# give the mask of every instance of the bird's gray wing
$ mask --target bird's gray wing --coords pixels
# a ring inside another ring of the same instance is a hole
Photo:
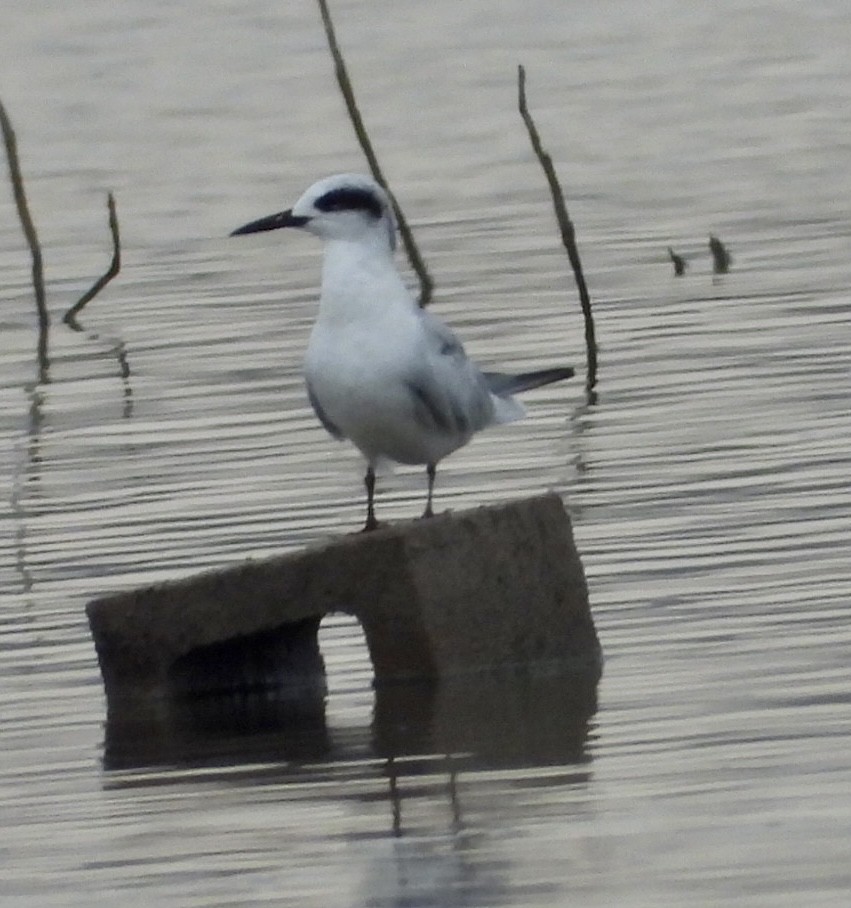
[[[309,381],[310,380],[306,380],[306,385],[309,401],[317,417],[322,425],[331,436],[338,440],[342,440],[346,437],[335,424],[328,418],[321,405]]]
[[[412,363],[407,383],[413,399],[415,416],[422,424],[443,433],[467,435],[488,425],[493,419],[493,403],[485,378],[473,362],[468,358],[460,341],[446,325],[426,310],[421,310],[422,338],[419,354]]]

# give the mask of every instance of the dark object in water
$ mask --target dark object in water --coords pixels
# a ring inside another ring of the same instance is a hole
[[[709,246],[713,259],[713,270],[715,274],[727,273],[732,262],[732,257],[722,242],[716,237],[710,234],[709,241]]]
[[[687,264],[686,260],[681,256],[674,252],[670,245],[667,250],[674,267],[674,272],[676,276],[682,276],[686,270]]]

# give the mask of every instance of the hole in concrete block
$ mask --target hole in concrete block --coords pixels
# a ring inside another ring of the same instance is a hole
[[[374,671],[364,631],[358,619],[353,616],[341,613],[334,613],[323,618],[319,631],[319,642],[327,673],[329,718],[337,717],[347,722],[358,722],[365,726],[371,721],[374,705],[373,683]]]
[[[169,670],[169,687],[177,699],[187,699],[243,693],[275,691],[277,697],[294,700],[323,698],[326,692],[324,663],[319,648],[317,634],[320,618],[311,618],[194,649],[176,660]]]

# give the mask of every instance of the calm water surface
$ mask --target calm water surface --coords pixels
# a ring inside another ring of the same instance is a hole
[[[51,308],[57,317],[108,263],[105,190],[116,191],[124,245],[123,273],[86,311],[82,334],[54,326],[50,383],[36,388],[29,265],[9,192],[0,192],[0,478],[5,506],[0,507],[0,902],[18,906],[122,905],[471,906],[847,905],[851,884],[851,748],[849,588],[851,122],[851,13],[845,0],[697,3],[430,2],[334,2],[337,27],[375,144],[439,285],[434,305],[485,364],[522,369],[583,360],[582,326],[546,189],[516,112],[516,63],[527,65],[529,100],[564,182],[595,304],[601,351],[597,401],[587,402],[580,381],[530,394],[528,420],[482,437],[444,464],[438,487],[441,506],[464,507],[556,489],[565,497],[588,576],[594,613],[608,662],[595,701],[552,688],[449,692],[437,702],[375,700],[363,638],[351,620],[329,620],[321,633],[331,686],[325,716],[285,734],[276,704],[246,704],[229,718],[192,716],[175,740],[138,742],[105,725],[106,707],[83,606],[93,595],[279,552],[356,527],[362,516],[359,460],[317,429],[301,388],[300,363],[314,309],[321,253],[309,236],[226,237],[235,225],[288,206],[316,176],[364,167],[340,102],[314,4],[97,1],[84,4],[12,3],[0,32],[0,93],[15,123],[31,204],[45,250]],[[383,482],[380,507],[385,518],[413,516],[422,506],[423,476],[403,469]],[[705,242],[714,231],[731,247],[734,270],[714,278]],[[665,246],[690,257],[688,274],[674,279]]]

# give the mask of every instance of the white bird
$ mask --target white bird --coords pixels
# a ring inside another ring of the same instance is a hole
[[[320,422],[334,438],[350,440],[366,459],[367,531],[378,527],[374,510],[375,470],[384,460],[427,466],[428,494],[424,517],[433,516],[432,503],[436,466],[444,457],[466,444],[477,431],[520,418],[526,411],[511,395],[573,376],[573,368],[562,367],[518,375],[483,372],[466,356],[463,346],[450,329],[427,310],[420,308],[406,287],[394,261],[396,226],[389,196],[374,179],[358,174],[341,174],[318,181],[305,192],[291,209],[251,222],[233,231],[232,236],[289,227],[301,228],[325,240],[319,310],[306,350],[305,371],[308,398]]]

